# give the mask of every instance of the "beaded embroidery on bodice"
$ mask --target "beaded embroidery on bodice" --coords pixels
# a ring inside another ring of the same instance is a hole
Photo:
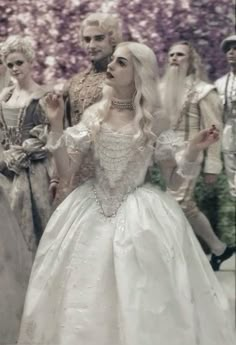
[[[134,141],[134,132],[131,126],[126,126],[126,130],[122,129],[122,133],[111,129],[107,126],[103,125],[99,133],[97,134],[96,141],[94,145],[94,155],[96,172],[95,185],[95,193],[98,198],[103,213],[107,216],[115,215],[120,205],[127,195],[140,185],[143,184],[148,167],[150,163],[153,149],[150,147],[143,148],[140,142]]]
[[[70,100],[71,110],[71,117],[72,125],[75,125],[79,123],[83,113],[87,108],[95,103],[100,100],[102,96],[102,92],[103,82],[106,76],[105,72],[95,72],[92,68],[88,69],[88,70],[73,77],[71,80],[68,91]]]
[[[99,131],[96,135],[94,140],[92,133],[88,127],[82,121],[76,126],[67,128],[62,135],[52,132],[49,135],[47,149],[52,152],[56,151],[60,146],[66,146],[71,160],[71,174],[78,168],[76,161],[81,162],[81,158],[91,150],[93,160],[95,167],[95,176],[92,180],[93,189],[96,200],[100,207],[101,213],[106,217],[115,216],[119,208],[130,192],[134,192],[136,188],[143,185],[149,167],[155,162],[159,162],[167,160],[174,160],[175,166],[175,156],[176,152],[183,149],[183,141],[178,139],[173,131],[169,130],[161,133],[152,145],[151,141],[148,145],[141,140],[134,140],[135,130],[133,124],[126,125],[119,130],[114,130],[107,124],[102,124]],[[194,163],[190,163],[190,167],[186,162],[180,169],[180,173],[186,176],[194,175],[198,167]],[[188,169],[189,173],[185,174]]]
[[[21,145],[22,143],[21,132],[21,127],[23,119],[25,115],[25,107],[20,108],[16,108],[10,107],[4,102],[2,101],[0,105],[0,127],[2,128],[3,134],[3,138],[4,138],[2,143],[6,149],[11,145]]]

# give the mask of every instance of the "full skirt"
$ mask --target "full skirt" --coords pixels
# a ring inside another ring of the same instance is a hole
[[[0,186],[0,345],[9,345],[16,344],[18,337],[25,296],[31,269],[33,257],[28,251],[26,244],[4,192]]]
[[[229,315],[228,302],[190,226],[180,208],[171,196],[150,185],[144,185],[127,196],[114,217],[105,217],[94,194],[92,183],[88,181],[69,195],[53,214],[48,224],[41,241],[33,268],[26,300],[19,341],[19,345],[59,345],[233,345],[235,340],[232,322]]]

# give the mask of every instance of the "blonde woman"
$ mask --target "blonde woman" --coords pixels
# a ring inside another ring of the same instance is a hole
[[[214,129],[203,130],[190,141],[185,150],[181,149],[173,133],[167,130],[159,112],[160,105],[157,90],[157,63],[153,51],[145,45],[136,43],[123,43],[118,45],[108,66],[106,83],[109,88],[101,102],[86,111],[80,124],[63,131],[63,100],[56,95],[49,95],[46,100],[48,116],[52,129],[47,146],[53,151],[59,173],[68,177],[79,165],[83,156],[91,149],[95,166],[95,177],[74,190],[55,211],[48,224],[38,250],[27,295],[19,340],[19,344],[96,345],[191,345],[233,345],[233,332],[228,317],[228,305],[212,270],[179,206],[170,195],[161,191],[157,187],[144,183],[148,168],[154,161],[159,163],[170,186],[177,188],[183,179],[193,177],[200,167],[197,158],[199,153],[218,140],[218,132]],[[174,154],[180,150],[177,165]]]
[[[11,207],[14,213],[32,258],[33,259],[39,239],[47,222],[51,213],[50,209],[51,205],[49,187],[51,180],[49,163],[47,157],[47,153],[44,148],[45,144],[45,139],[46,121],[43,110],[40,103],[40,99],[45,95],[46,90],[35,82],[32,77],[32,71],[35,54],[32,42],[27,37],[11,36],[3,43],[2,52],[4,62],[10,75],[15,81],[14,85],[4,89],[1,95],[0,104],[0,131],[1,143],[3,150],[0,161],[0,171],[2,186],[7,189],[7,193]]]

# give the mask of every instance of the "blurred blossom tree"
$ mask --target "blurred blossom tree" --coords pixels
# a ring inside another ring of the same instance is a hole
[[[98,11],[117,13],[123,22],[124,39],[139,41],[145,43],[154,49],[162,72],[164,68],[166,53],[173,42],[184,39],[191,41],[199,52],[206,64],[210,79],[214,80],[225,73],[227,68],[225,57],[221,52],[219,46],[223,38],[235,32],[235,0],[92,0],[0,0],[0,42],[12,34],[30,35],[35,43],[36,52],[35,79],[41,83],[54,83],[66,80],[76,73],[88,66],[89,62],[82,48],[80,40],[80,24],[87,14]],[[227,243],[235,243],[235,211],[234,204],[229,197],[225,176],[221,175],[219,179],[218,188],[224,196],[221,202],[225,205],[216,219],[216,213],[211,211],[205,203],[206,189],[200,182],[196,191],[197,197],[203,209],[208,210],[210,219],[215,222],[216,230]],[[208,191],[216,207],[219,198]],[[157,175],[152,178],[159,183],[158,171],[154,171]]]
[[[140,41],[147,44],[154,49],[161,67],[165,64],[165,56],[170,45],[174,42],[180,40],[187,40],[191,41],[205,61],[211,79],[215,79],[223,74],[226,68],[225,63],[225,59],[219,48],[220,43],[224,37],[235,32],[235,0],[200,0],[196,1],[192,0],[148,0],[144,1],[140,0],[119,0],[117,4],[117,11],[125,23],[125,33],[129,39]]]
[[[88,63],[80,43],[80,23],[88,13],[98,11],[103,3],[102,0],[91,1],[85,0],[70,0],[65,2],[64,0],[39,0],[35,1],[29,0],[1,0],[0,40],[2,41],[8,36],[12,34],[19,34],[31,36],[35,43],[37,62],[35,70],[35,78],[40,82],[45,82],[68,79],[71,75],[88,65]]]
[[[73,74],[87,66],[88,62],[80,43],[80,23],[88,13],[96,11],[109,11],[118,13],[123,22],[125,40],[130,39],[144,42],[153,48],[156,53],[159,63],[162,68],[165,61],[165,55],[171,43],[180,39],[187,39],[194,43],[207,64],[210,77],[214,79],[225,72],[225,60],[219,49],[220,41],[226,36],[234,31],[235,10],[233,0],[145,0],[92,0],[39,0],[35,1],[29,0],[1,0],[0,11],[1,15],[0,26],[0,40],[3,41],[9,34],[22,34],[29,35],[34,39],[37,53],[37,64],[34,77],[40,82],[44,82],[67,79]]]

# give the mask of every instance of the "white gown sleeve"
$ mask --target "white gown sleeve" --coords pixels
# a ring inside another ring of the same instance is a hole
[[[168,185],[174,188],[181,182],[180,177],[186,179],[192,179],[198,176],[201,168],[200,160],[190,162],[185,159],[185,151],[187,148],[188,142],[185,142],[178,137],[173,130],[169,130],[164,132],[157,138],[154,153],[154,162],[158,164],[165,179]]]
[[[50,132],[48,136],[47,145],[47,149],[52,153],[65,146],[67,152],[69,156],[70,164],[70,169],[74,171],[78,168],[82,158],[88,151],[90,147],[91,141],[91,134],[89,129],[84,123],[80,122],[79,124],[72,127],[69,127],[63,131],[63,133],[54,132]]]

